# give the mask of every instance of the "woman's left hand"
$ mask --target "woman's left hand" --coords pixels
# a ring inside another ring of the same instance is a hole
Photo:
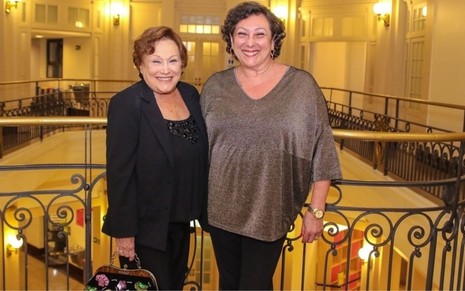
[[[134,237],[127,237],[125,238],[117,238],[115,239],[116,245],[116,249],[117,251],[119,256],[127,257],[131,261],[133,261],[135,257],[135,248]]]
[[[323,219],[319,219],[315,218],[311,212],[307,211],[304,216],[303,219],[302,229],[301,233],[302,237],[302,242],[305,243],[311,243],[317,240],[321,236],[323,228]]]

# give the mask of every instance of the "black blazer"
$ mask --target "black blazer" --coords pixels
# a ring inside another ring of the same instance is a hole
[[[116,238],[129,237],[136,237],[137,243],[161,250],[165,250],[170,219],[171,199],[174,193],[173,169],[174,153],[170,145],[170,138],[166,123],[158,106],[155,101],[153,92],[142,80],[115,95],[110,102],[108,112],[107,139],[106,140],[108,207],[102,230],[106,234]],[[200,133],[205,145],[205,151],[208,151],[208,141],[205,125],[199,103],[199,93],[195,87],[180,81],[177,86],[186,105],[199,127]],[[208,181],[208,169],[205,169],[204,182]],[[201,197],[206,197],[206,193],[199,193]]]

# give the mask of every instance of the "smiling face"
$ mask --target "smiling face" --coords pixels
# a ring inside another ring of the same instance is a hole
[[[148,86],[157,94],[171,94],[176,88],[176,86],[181,77],[182,71],[182,61],[178,47],[174,41],[170,39],[161,39],[155,43],[155,51],[149,55],[143,55],[142,62],[139,67],[139,70]]]
[[[232,38],[232,46],[235,55],[239,61],[243,66],[255,69],[259,69],[271,61],[271,51],[273,46],[272,39],[272,34],[268,20],[264,15],[260,14],[261,15],[252,15],[238,22],[234,31]]]

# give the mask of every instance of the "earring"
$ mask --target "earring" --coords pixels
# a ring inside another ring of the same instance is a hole
[[[270,56],[273,61],[275,57],[274,56],[274,50],[271,50],[270,55]]]
[[[234,56],[234,51],[231,47],[230,52],[230,56],[228,60],[228,66],[231,67],[234,65],[235,55]]]

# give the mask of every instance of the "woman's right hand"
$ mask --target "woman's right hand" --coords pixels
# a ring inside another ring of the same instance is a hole
[[[116,243],[116,249],[119,256],[127,257],[131,261],[133,261],[135,257],[135,248],[134,237],[129,237],[125,238],[117,238],[115,239]]]

